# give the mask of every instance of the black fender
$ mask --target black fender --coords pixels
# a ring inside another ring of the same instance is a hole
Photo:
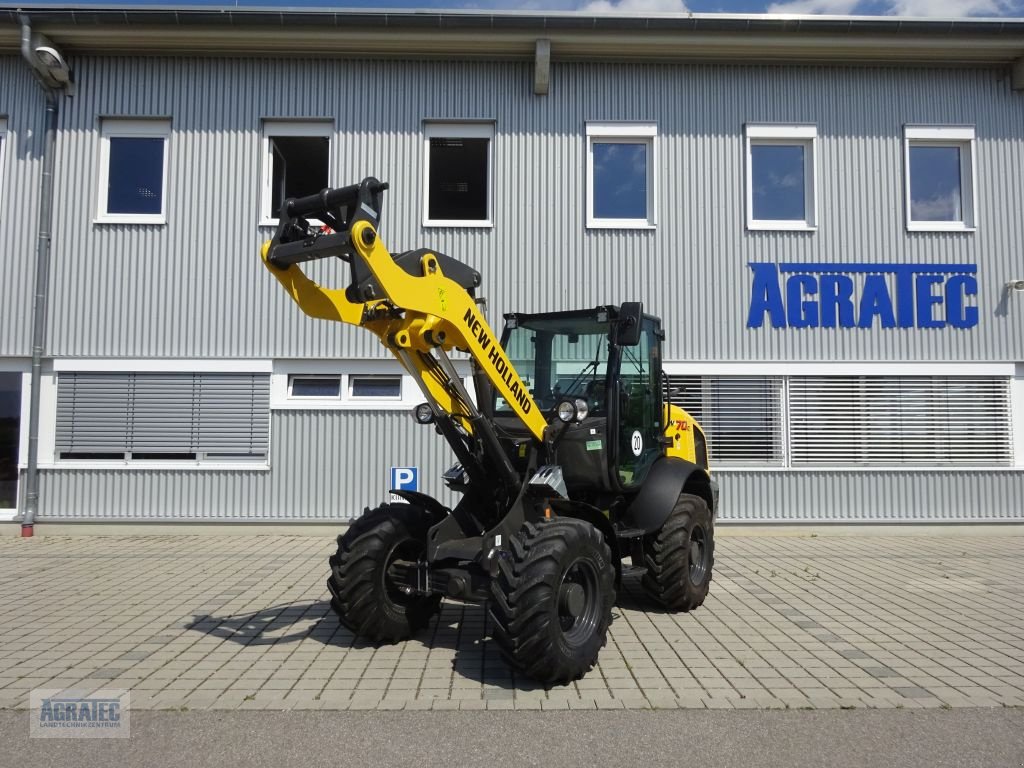
[[[397,490],[391,489],[391,493],[404,499],[411,504],[419,506],[427,510],[436,521],[444,518],[451,513],[451,510],[432,497],[426,494],[414,491]]]
[[[651,533],[660,529],[674,507],[681,493],[686,492],[704,499],[713,515],[717,512],[715,485],[706,470],[694,463],[675,457],[663,457],[656,460],[638,492],[629,505],[624,516],[624,522],[631,527]]]
[[[622,565],[622,555],[614,527],[608,518],[597,508],[582,502],[560,499],[550,499],[549,503],[553,511],[560,516],[577,518],[589,523],[595,527],[601,532],[611,551],[612,561],[615,568],[615,585],[617,590],[621,587]]]

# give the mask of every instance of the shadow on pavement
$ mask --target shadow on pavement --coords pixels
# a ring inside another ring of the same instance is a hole
[[[248,611],[230,615],[195,615],[188,629],[246,646],[280,646],[310,639],[332,646],[355,649],[401,647],[367,641],[356,636],[340,623],[326,599],[274,605],[254,612]],[[540,687],[534,682],[519,677],[504,661],[491,639],[490,623],[485,605],[444,602],[438,617],[406,643],[417,643],[429,649],[447,649],[455,651],[451,666],[455,672],[468,679],[505,689],[527,690]],[[613,622],[622,621],[621,611],[661,612],[660,608],[644,594],[637,577],[625,576],[613,613]]]

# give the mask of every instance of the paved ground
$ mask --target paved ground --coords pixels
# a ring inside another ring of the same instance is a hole
[[[24,768],[73,764],[77,768],[107,768],[114,765],[202,768],[241,765],[251,768],[278,766],[416,766],[420,768],[487,765],[583,767],[629,765],[647,768],[716,767],[859,768],[878,766],[908,768],[1018,768],[1024,761],[1024,709],[781,712],[775,711],[465,712],[140,712],[132,716],[130,740],[28,739],[27,712],[0,712],[0,733],[4,764]]]
[[[704,607],[689,615],[663,614],[646,601],[635,579],[627,580],[599,667],[577,684],[546,690],[512,675],[490,641],[483,609],[447,603],[438,621],[414,641],[379,648],[355,640],[329,612],[324,581],[330,541],[287,536],[219,537],[181,536],[0,539],[0,708],[24,708],[32,688],[130,688],[132,709],[292,709],[919,708],[1024,706],[1024,530],[1015,526],[989,535],[968,535],[956,527],[935,534],[893,535],[876,528],[855,536],[748,534],[733,529],[720,535],[712,593]]]

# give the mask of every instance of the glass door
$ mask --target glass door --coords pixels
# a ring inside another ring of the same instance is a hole
[[[661,369],[659,328],[652,319],[644,318],[639,344],[633,347],[622,347],[620,352],[619,389],[619,424],[618,471],[620,483],[625,487],[634,487],[644,480],[652,464],[663,452],[661,406]]]
[[[22,374],[18,372],[0,372],[0,520],[13,518],[17,506],[22,384]]]

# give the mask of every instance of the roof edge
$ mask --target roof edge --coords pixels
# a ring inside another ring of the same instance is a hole
[[[531,57],[536,39],[551,40],[551,58],[601,58],[619,60],[716,60],[839,63],[915,62],[946,65],[1010,63],[1024,56],[1024,19],[933,19],[888,17],[710,14],[582,14],[577,12],[489,11],[470,10],[444,11],[239,7],[42,5],[0,6],[0,52],[16,46],[20,15],[72,54],[260,55],[511,57]],[[294,50],[297,33],[301,33],[301,51]]]

